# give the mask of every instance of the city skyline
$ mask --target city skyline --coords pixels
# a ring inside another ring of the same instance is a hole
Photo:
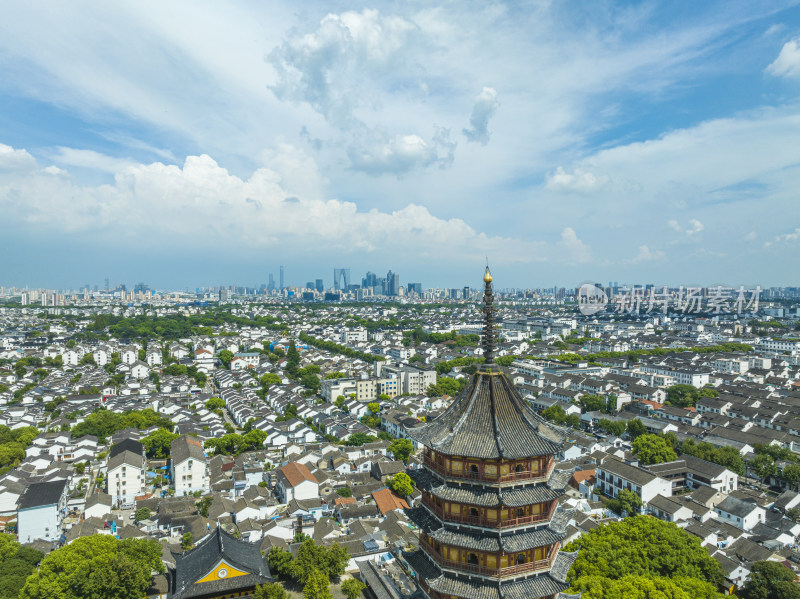
[[[229,2],[224,9],[193,4],[117,3],[99,11],[90,3],[10,5],[0,29],[0,201],[4,283],[56,288],[108,277],[176,288],[226,281],[266,282],[267,263],[284,264],[297,286],[343,263],[359,273],[383,263],[427,285],[460,286],[470,281],[485,255],[508,287],[573,286],[592,280],[658,281],[671,285],[797,285],[800,220],[794,193],[800,183],[800,14],[794,1],[679,4],[600,2],[585,6],[493,4],[479,6],[372,3],[277,3],[269,7]]]

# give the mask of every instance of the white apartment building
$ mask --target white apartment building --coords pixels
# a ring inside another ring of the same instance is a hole
[[[627,464],[616,458],[610,456],[597,465],[596,470],[597,486],[607,495],[616,498],[619,492],[624,489],[635,492],[641,498],[644,509],[650,501],[658,495],[672,497],[672,485],[670,481],[655,475],[643,469]]]
[[[144,495],[146,488],[146,462],[144,448],[140,442],[131,439],[127,439],[112,446],[110,450],[107,465],[106,491],[112,498],[113,505],[122,506],[134,504],[136,497]]]
[[[201,441],[194,437],[184,435],[172,441],[171,448],[171,464],[170,468],[173,486],[176,496],[188,495],[198,491],[206,494],[210,489],[210,478],[209,469]]]

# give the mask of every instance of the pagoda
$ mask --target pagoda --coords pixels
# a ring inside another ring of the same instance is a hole
[[[555,458],[565,442],[566,432],[535,414],[494,359],[496,331],[491,273],[487,265],[485,274],[483,340],[484,362],[452,404],[437,420],[414,432],[414,439],[424,446],[423,467],[413,475],[422,496],[421,505],[409,512],[420,531],[420,549],[403,555],[416,574],[422,590],[429,599],[516,599],[555,598],[569,587],[565,577],[577,554],[560,553],[561,542],[565,538],[566,514],[555,513],[569,474],[554,471]]]

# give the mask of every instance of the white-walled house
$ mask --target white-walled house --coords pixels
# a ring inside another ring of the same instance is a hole
[[[624,489],[635,492],[642,499],[643,508],[647,506],[652,499],[659,495],[666,497],[672,497],[672,483],[643,469],[630,465],[616,458],[610,456],[597,465],[596,470],[597,486],[607,495],[616,498],[619,492]]]
[[[184,435],[172,441],[171,446],[171,474],[176,496],[184,496],[199,491],[206,494],[210,489],[210,480],[209,469],[200,439]]]
[[[717,519],[726,522],[744,531],[750,531],[759,523],[764,523],[766,515],[766,510],[755,503],[729,496],[715,506],[714,510],[717,514]]]
[[[36,540],[55,541],[61,536],[61,524],[67,509],[67,499],[68,479],[62,479],[53,481],[32,483],[20,499],[17,514],[18,540],[22,543],[30,543]]]
[[[107,493],[112,497],[114,505],[129,505],[134,503],[136,497],[144,495],[146,488],[146,462],[144,448],[140,442],[130,439],[126,439],[110,447],[107,468]]]
[[[317,481],[305,465],[295,462],[290,463],[276,470],[276,492],[283,503],[287,503],[293,499],[298,500],[311,499],[319,497],[319,485]]]

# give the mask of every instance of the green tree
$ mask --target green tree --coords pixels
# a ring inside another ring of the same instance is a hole
[[[79,364],[80,365],[96,365],[96,363],[93,354],[89,353],[87,353],[80,359]]]
[[[203,517],[208,518],[209,512],[210,507],[213,502],[213,496],[206,496],[201,499],[197,504],[198,509],[198,513]]]
[[[316,571],[324,573],[327,580],[341,576],[349,560],[349,552],[337,543],[329,547],[319,546],[310,538],[302,542],[298,550],[297,555],[290,568],[292,577],[296,579],[299,583],[305,585],[312,573]]]
[[[358,599],[361,593],[367,586],[355,578],[351,578],[341,583],[340,587],[342,592],[347,599]]]
[[[600,419],[597,424],[597,428],[605,432],[610,435],[613,435],[618,437],[625,433],[626,429],[626,423],[618,420],[614,421],[606,419]]]
[[[314,569],[309,574],[303,588],[303,599],[334,599],[330,589],[330,583],[328,577],[321,571]]]
[[[82,475],[84,474],[86,465],[82,462],[78,462],[80,463],[75,464],[75,473],[78,475]]]
[[[637,437],[632,444],[633,452],[643,465],[650,465],[673,461],[677,459],[677,454],[665,438],[659,435],[651,434],[645,434]]]
[[[42,560],[43,553],[28,547],[22,547],[12,535],[0,533],[0,570],[2,574],[0,578],[0,597],[7,598],[16,598],[20,590],[24,585],[28,576],[34,571],[36,565]]]
[[[352,490],[348,487],[343,487],[336,489],[336,493],[341,497],[345,498],[352,497]]]
[[[338,379],[347,377],[346,373],[339,371],[336,371],[326,374],[324,378],[327,380]]]
[[[752,564],[750,575],[745,585],[747,599],[800,599],[800,587],[795,582],[796,574],[790,569],[780,563],[771,561],[759,561]]]
[[[645,425],[637,418],[628,421],[626,429],[631,438],[634,439],[642,435],[647,434],[647,429]]]
[[[666,404],[679,407],[690,407],[695,405],[700,396],[700,392],[694,386],[685,384],[672,385],[667,390]]]
[[[579,402],[582,408],[583,413],[598,411],[606,411],[607,405],[607,398],[596,395],[589,394],[580,397]]]
[[[182,535],[181,540],[181,548],[185,551],[191,550],[194,545],[192,532],[187,532]]]
[[[160,428],[142,439],[142,443],[145,448],[147,456],[151,458],[168,458],[170,455],[170,449],[172,441],[180,436],[164,428]]]
[[[110,535],[93,535],[79,538],[71,543],[48,554],[42,561],[38,570],[29,576],[19,595],[20,599],[35,599],[109,597],[117,599],[141,599],[151,583],[151,572],[165,572],[161,556],[161,546],[156,540],[130,539],[120,541]]]
[[[360,446],[366,443],[371,443],[378,439],[374,436],[359,432],[351,434],[347,439],[345,443],[348,446]]]
[[[573,583],[572,591],[582,592],[582,599],[723,599],[725,596],[715,590],[714,585],[694,578],[682,577],[669,578],[637,576],[629,575],[618,579],[596,576],[586,576]]]
[[[392,453],[395,458],[404,462],[407,463],[414,449],[411,440],[404,438],[394,440],[390,443],[387,449]]]
[[[367,407],[370,413],[374,414],[378,414],[381,410],[381,407],[379,403],[375,402],[367,403]]]
[[[149,519],[151,515],[151,511],[148,507],[143,507],[135,510],[134,517],[135,521],[141,521]]]
[[[796,487],[800,481],[800,465],[796,464],[789,464],[784,467],[781,473],[781,478],[791,487]]]
[[[443,395],[456,396],[466,385],[466,379],[462,379],[458,380],[450,377],[440,377],[435,385],[431,385],[428,387],[427,394],[432,397],[445,396]]]
[[[226,402],[221,398],[217,397],[213,397],[205,402],[206,409],[211,410],[222,409],[226,407]]]
[[[284,578],[292,577],[292,570],[293,560],[292,553],[277,547],[272,547],[267,557],[268,564],[271,572],[275,573]]]
[[[225,369],[230,369],[231,360],[234,356],[233,352],[226,350],[221,350],[217,355],[223,365]]]
[[[565,551],[581,550],[569,573],[574,588],[578,588],[580,579],[586,576],[595,576],[616,579],[629,575],[651,577],[686,577],[695,578],[715,585],[723,581],[723,573],[721,567],[701,545],[699,539],[687,533],[675,525],[648,516],[634,516],[623,520],[598,526],[567,545]]]
[[[766,481],[768,478],[777,474],[777,466],[773,458],[766,454],[761,454],[755,456],[748,464],[751,471],[757,475],[762,481]]]
[[[639,513],[639,510],[642,505],[642,501],[638,494],[633,491],[623,489],[618,492],[616,499],[613,499],[608,502],[608,507],[613,511],[621,515],[627,515],[631,516]]]
[[[789,518],[792,522],[796,522],[800,521],[800,509],[796,507],[789,509],[786,513],[787,518]]]
[[[296,347],[294,340],[292,338],[289,345],[286,356],[287,358],[287,363],[286,370],[291,376],[295,376],[300,364],[300,356],[299,352]]]
[[[411,478],[407,474],[400,472],[393,476],[390,483],[391,488],[399,495],[405,497],[411,495],[413,491],[413,486]]]
[[[290,599],[290,595],[286,591],[280,583],[268,583],[261,586],[256,586],[254,594],[254,599]]]

